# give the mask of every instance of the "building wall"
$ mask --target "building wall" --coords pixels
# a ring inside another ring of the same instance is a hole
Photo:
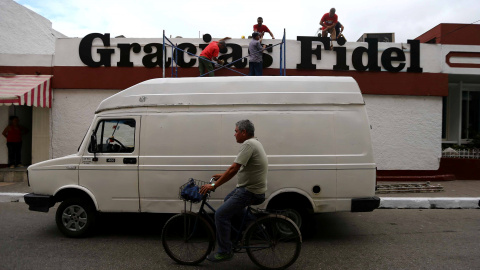
[[[31,131],[32,135],[32,152],[31,150],[32,157],[31,162],[32,164],[46,160],[51,159],[50,134],[50,127],[52,122],[50,120],[50,108],[32,107],[32,127]]]
[[[17,54],[53,54],[55,50],[55,41],[57,37],[66,37],[52,28],[52,24],[49,20],[21,5],[12,0],[0,0],[0,29],[1,33],[0,46],[0,53]]]
[[[441,44],[473,45],[480,45],[480,35],[477,34],[480,30],[480,25],[476,24],[459,24],[443,23],[438,25],[416,38],[418,40],[423,43],[427,42]],[[435,38],[434,42],[431,41]]]
[[[441,157],[441,135],[442,113],[442,97],[386,96],[388,95],[364,95],[370,122],[372,126],[372,141],[375,159],[379,170],[437,170],[439,167],[439,161]]]
[[[51,118],[53,122],[51,134],[51,143],[52,147],[51,152],[53,158],[55,158],[76,153],[79,146],[92,121],[95,111],[101,101],[106,98],[118,92],[118,90],[108,90],[54,89],[53,99],[52,114]]]

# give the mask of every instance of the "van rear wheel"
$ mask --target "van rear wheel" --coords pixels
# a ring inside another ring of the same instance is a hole
[[[78,198],[74,198],[63,201],[58,208],[56,214],[56,223],[58,228],[65,236],[75,238],[85,237],[91,232],[96,220],[96,213],[95,208],[91,203],[86,200]]]
[[[289,218],[296,224],[298,228],[301,228],[302,226],[303,220],[304,218],[300,212],[292,208],[287,208],[282,210],[284,211],[283,215]]]
[[[303,209],[290,207],[276,207],[273,209],[284,211],[282,214],[287,217],[291,219],[297,226],[300,230],[303,236],[307,238],[308,238],[314,235],[315,221],[312,215],[307,209]]]

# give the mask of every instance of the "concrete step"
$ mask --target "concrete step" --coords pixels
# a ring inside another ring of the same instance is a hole
[[[22,168],[15,168],[9,169],[11,168],[6,168],[0,169],[0,182],[20,182],[27,181],[27,171],[26,167]]]

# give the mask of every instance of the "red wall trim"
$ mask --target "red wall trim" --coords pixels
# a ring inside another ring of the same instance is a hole
[[[465,57],[476,58],[480,58],[480,52],[449,52],[446,56],[446,63],[451,67],[473,68],[480,68],[480,64],[458,63],[451,63],[450,61],[451,57]]]
[[[0,66],[0,73],[9,73],[21,75],[53,75],[53,67],[47,67],[27,66]]]
[[[377,170],[377,181],[423,181],[462,180],[480,180],[480,171],[477,169],[480,168],[480,159],[443,158],[442,158],[441,158],[439,170]]]
[[[55,75],[52,79],[53,88],[60,89],[125,89],[143,81],[150,79],[162,77],[162,68],[130,67],[102,67],[96,68],[84,67],[57,66],[53,67],[10,67],[0,66],[0,73],[12,73],[26,75],[39,73],[44,74]],[[438,73],[415,73],[401,72],[397,73],[387,72],[371,72],[320,70],[306,70],[290,69],[286,72],[288,76],[349,76],[354,78],[358,82],[363,94],[392,95],[429,96],[448,96],[448,74]],[[178,68],[178,77],[194,77],[199,76],[198,68],[193,67],[191,68]],[[215,72],[215,76],[241,76],[240,74],[227,70],[220,70]],[[279,76],[279,69],[264,69],[264,76]],[[171,78],[171,69],[166,69],[166,76]],[[244,74],[248,74],[248,69],[236,69]]]
[[[356,79],[364,94],[397,95],[430,96],[448,96],[448,74],[436,73],[413,73],[401,72],[397,73],[385,72],[367,72],[347,71],[343,72],[328,70],[300,70],[292,69],[285,72],[290,76],[350,76]],[[102,67],[98,68],[82,67],[74,67],[56,66],[54,69],[54,88],[61,89],[124,89],[141,82],[145,80],[162,77],[162,69],[158,68],[130,67],[131,68],[117,67]],[[178,77],[194,77],[199,76],[198,68],[178,68]],[[241,76],[240,74],[226,70],[220,70],[215,72],[215,76]],[[279,76],[279,69],[267,69],[263,71],[265,76]],[[166,69],[166,76],[171,78],[171,69]],[[236,69],[244,74],[248,73],[248,69]]]

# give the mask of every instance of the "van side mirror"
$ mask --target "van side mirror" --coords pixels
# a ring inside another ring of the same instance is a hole
[[[92,134],[91,136],[90,143],[90,147],[89,147],[91,152],[94,153],[98,152],[98,150],[96,134]]]
[[[94,155],[94,157],[92,161],[96,162],[99,159],[96,157],[96,153],[98,152],[97,138],[95,132],[91,135],[90,143],[90,147],[89,145],[90,150]]]

